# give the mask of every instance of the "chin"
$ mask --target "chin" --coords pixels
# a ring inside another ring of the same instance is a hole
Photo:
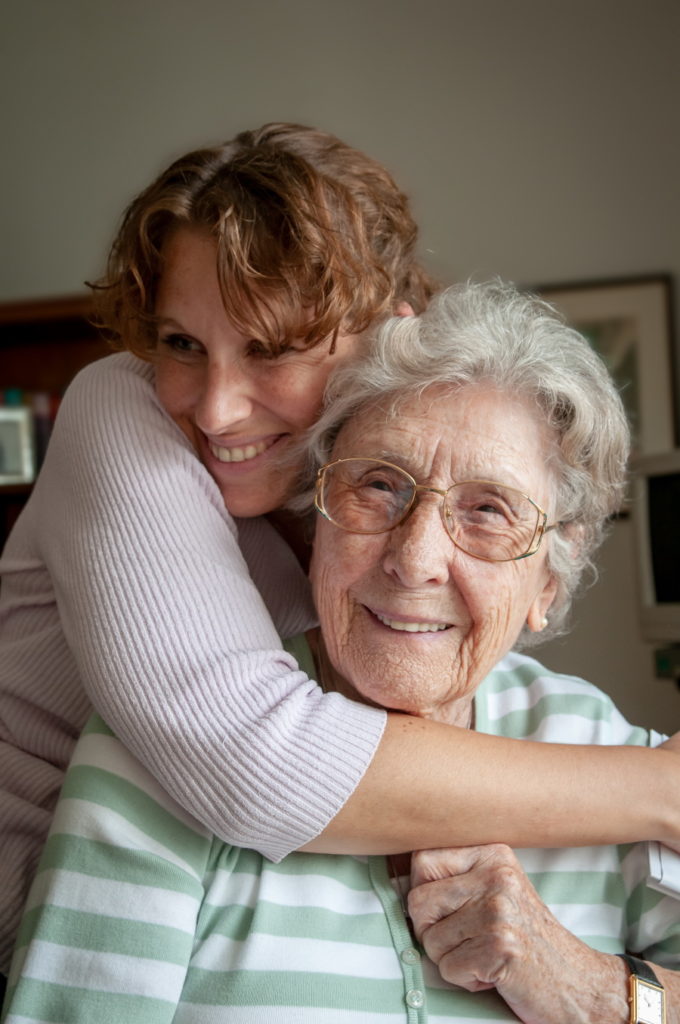
[[[259,516],[265,515],[273,510],[270,506],[248,500],[241,500],[235,499],[227,493],[222,492],[222,496],[226,509],[232,517],[239,518],[255,518]]]
[[[401,690],[393,685],[389,687],[379,685],[373,688],[368,688],[365,692],[360,694],[361,698],[367,703],[390,710],[421,717],[426,714],[428,705],[422,700],[422,694],[415,695],[407,691],[412,689],[411,685]]]
[[[225,506],[231,515],[240,518],[252,518],[268,514],[280,508],[288,498],[288,494],[285,488],[281,487],[268,486],[263,488],[261,493],[245,488],[235,488],[231,486],[221,486],[220,490]]]

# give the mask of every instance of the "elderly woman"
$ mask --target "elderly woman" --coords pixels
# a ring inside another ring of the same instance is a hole
[[[479,1021],[661,1023],[665,995],[669,1022],[680,1022],[680,916],[677,903],[646,888],[643,846],[513,852],[500,845],[418,853],[410,866],[407,857],[292,854],[278,864],[217,840],[166,796],[148,773],[95,717],[78,745],[20,933],[6,1006],[8,1021],[40,1020],[306,1022]],[[628,434],[619,398],[597,356],[541,303],[501,285],[463,287],[446,292],[419,318],[388,321],[361,363],[339,371],[311,446],[320,468],[314,498],[319,511],[311,575],[322,628],[296,640],[291,649],[326,687],[359,701],[498,736],[568,743],[649,745],[660,740],[628,725],[604,695],[580,680],[556,675],[515,650],[562,628],[571,595],[601,536],[604,521],[621,500]],[[651,984],[647,965],[618,956],[633,952],[654,960]],[[639,999],[630,1016],[629,985]]]

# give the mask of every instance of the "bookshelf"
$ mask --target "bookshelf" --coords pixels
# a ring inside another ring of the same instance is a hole
[[[43,405],[49,395],[49,406],[54,413],[61,396],[74,375],[88,363],[110,353],[109,347],[89,321],[91,306],[88,296],[68,296],[0,304],[0,407],[31,406],[35,396],[41,396]],[[31,491],[31,483],[0,483],[0,549]]]

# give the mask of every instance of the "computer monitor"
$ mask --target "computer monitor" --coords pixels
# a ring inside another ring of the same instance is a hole
[[[680,644],[680,448],[666,453],[639,457],[632,465],[632,514],[634,519],[637,557],[641,631],[645,640]]]

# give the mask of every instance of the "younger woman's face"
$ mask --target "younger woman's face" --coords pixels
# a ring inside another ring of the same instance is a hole
[[[156,310],[159,321],[156,372],[156,387],[162,405],[187,436],[220,489],[227,508],[234,516],[249,517],[264,514],[279,508],[290,494],[297,468],[284,458],[289,447],[317,418],[329,372],[355,352],[358,336],[339,335],[332,356],[326,342],[306,351],[293,348],[273,359],[260,340],[241,333],[228,319],[223,306],[216,269],[217,249],[213,238],[198,229],[182,228],[169,238],[164,249],[164,270],[157,293]]]

